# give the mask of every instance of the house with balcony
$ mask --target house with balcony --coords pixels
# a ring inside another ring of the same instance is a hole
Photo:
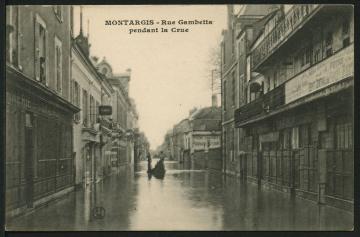
[[[278,9],[277,5],[243,5],[236,13],[233,5],[228,5],[228,27],[222,32],[221,53],[221,75],[222,131],[222,143],[223,171],[228,174],[235,175],[240,175],[240,161],[239,156],[244,149],[241,142],[244,136],[243,129],[235,126],[234,111],[245,103],[247,86],[246,80],[248,73],[246,67],[247,54],[250,49],[249,43],[259,32],[264,21],[271,16],[271,14]]]
[[[353,7],[348,5],[328,5],[304,4],[283,7],[267,20],[262,31],[251,44],[251,49],[247,56],[247,69],[250,73],[247,82],[247,95],[246,103],[238,108],[234,114],[236,127],[244,129],[245,133],[243,143],[246,150],[242,158],[242,169],[248,180],[255,180],[260,184],[274,188],[318,202],[352,210],[354,197],[353,188],[353,101],[354,67],[354,24]]]

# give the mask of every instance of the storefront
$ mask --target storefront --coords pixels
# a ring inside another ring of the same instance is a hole
[[[17,215],[28,208],[32,208],[72,189],[74,185],[75,167],[73,154],[72,133],[72,122],[73,114],[79,111],[79,109],[47,89],[42,85],[28,78],[19,72],[7,67],[6,102],[6,212],[9,216]]]

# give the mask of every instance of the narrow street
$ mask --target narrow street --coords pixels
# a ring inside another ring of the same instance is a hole
[[[298,198],[291,200],[286,194],[272,190],[259,190],[256,184],[242,184],[233,178],[227,177],[226,181],[220,173],[202,170],[188,170],[176,162],[166,161],[166,176],[162,181],[153,177],[149,179],[147,173],[147,162],[141,162],[135,171],[131,169],[114,174],[98,183],[97,190],[97,202],[107,210],[104,219],[89,220],[90,192],[81,190],[73,192],[61,199],[24,216],[20,216],[7,223],[7,230],[140,230],[348,230],[352,229],[353,215],[342,210],[326,206],[322,206],[312,202]],[[152,160],[154,165],[156,160]]]

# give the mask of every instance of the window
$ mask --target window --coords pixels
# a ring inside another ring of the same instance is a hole
[[[308,147],[311,143],[311,129],[310,124],[304,124],[299,127],[299,146],[300,148],[304,147]]]
[[[232,142],[231,146],[232,144],[231,155],[231,161],[234,162],[235,160],[235,154],[236,156],[235,151],[235,145],[236,141],[235,140],[235,135],[236,131],[233,127],[233,131],[231,135],[232,135],[232,139],[231,144]]]
[[[333,54],[332,47],[333,41],[333,37],[332,32],[328,32],[326,35],[325,46],[326,57],[328,57],[332,55]]]
[[[275,89],[277,85],[277,73],[276,69],[275,69],[273,77],[273,81],[274,87]]]
[[[36,15],[35,32],[35,77],[37,81],[48,86],[47,65],[48,65],[47,46],[47,34],[46,25],[39,15]]]
[[[74,105],[79,107],[80,105],[80,88],[78,83],[76,82],[78,81],[73,80],[72,83],[72,102]],[[74,120],[76,121],[80,121],[80,114],[79,112],[74,115]]]
[[[62,53],[62,44],[60,40],[55,36],[55,88],[57,92],[61,94],[62,92]]]
[[[64,21],[63,20],[63,6],[61,5],[55,5],[54,7],[54,11],[55,15],[60,22]]]
[[[223,42],[222,45],[222,55],[223,67],[225,64],[225,58],[226,60],[225,53],[225,42]]]
[[[320,55],[320,49],[317,49],[314,54],[314,63],[316,63],[320,61],[321,60]]]
[[[83,124],[86,128],[88,125],[88,121],[89,123],[88,118],[88,94],[86,90],[83,90],[82,107],[82,114],[83,120]]]
[[[95,114],[95,118],[96,124],[99,120],[99,113],[98,108],[99,110],[99,105],[100,105],[98,101],[96,101],[95,105],[96,103]]]
[[[352,129],[353,131],[352,123],[344,120],[338,120],[335,126],[335,136],[336,148],[339,149],[347,149],[352,148],[353,144],[353,140]]]
[[[267,83],[268,87],[267,88],[267,92],[270,91],[270,85],[271,87],[270,82],[270,78],[268,75],[267,79]]]
[[[342,25],[342,35],[343,43],[343,47],[345,47],[349,46],[350,42],[350,29],[349,20],[347,19],[345,20],[344,21]]]
[[[226,88],[227,84],[225,80],[224,83],[223,88],[224,86],[223,91],[223,99],[224,103],[223,101],[224,109],[225,112],[226,110],[227,105],[226,102],[226,95],[227,97],[226,92]]]
[[[90,122],[91,126],[93,126],[95,122],[95,103],[94,98],[91,94],[90,96]]]
[[[232,93],[232,104],[234,107],[235,103],[235,95],[236,91],[235,88],[236,90],[235,83],[235,71],[233,71],[232,74],[232,89],[231,87]]]
[[[20,15],[20,11],[19,6],[9,6],[6,8],[7,20],[6,18],[8,29],[7,27],[7,31],[6,48],[6,55],[7,61],[8,61],[14,65],[19,67],[21,70],[20,61],[19,63],[20,53],[20,42],[21,36],[19,28]]]

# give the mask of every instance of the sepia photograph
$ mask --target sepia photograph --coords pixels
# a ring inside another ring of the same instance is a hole
[[[5,92],[4,151],[4,201],[5,231],[354,231],[354,88],[354,5],[345,4],[269,4],[145,5],[6,5]]]

